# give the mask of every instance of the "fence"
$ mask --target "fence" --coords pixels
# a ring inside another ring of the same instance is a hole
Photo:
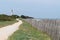
[[[60,40],[60,20],[58,19],[37,19],[39,20],[35,19],[23,19],[26,21],[31,24],[32,24],[33,27],[37,28],[37,29],[45,32],[49,35],[51,36],[52,40]]]

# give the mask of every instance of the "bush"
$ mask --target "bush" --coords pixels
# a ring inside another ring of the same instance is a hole
[[[19,17],[20,16],[15,15],[9,16],[4,14],[0,14],[0,21],[11,21]]]
[[[32,17],[21,15],[21,18],[28,19],[33,19],[33,17]]]

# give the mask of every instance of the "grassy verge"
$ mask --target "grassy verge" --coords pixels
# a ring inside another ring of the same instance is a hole
[[[15,20],[13,21],[0,21],[0,28],[6,26],[14,23],[18,21]]]
[[[42,32],[37,30],[37,29],[33,27],[28,23],[24,21],[23,20],[23,24],[19,27],[19,31],[18,29],[14,34],[11,34],[13,35],[9,37],[8,40],[51,40],[49,36],[46,34]]]

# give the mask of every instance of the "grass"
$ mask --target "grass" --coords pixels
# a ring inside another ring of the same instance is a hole
[[[0,21],[0,28],[8,25],[12,24],[16,22],[16,20],[12,21]]]
[[[36,28],[32,27],[33,26],[28,23],[24,21],[23,20],[23,24],[19,27],[19,31],[18,29],[14,34],[11,34],[13,35],[9,37],[8,40],[51,40],[51,38],[46,34],[42,32],[37,30]]]

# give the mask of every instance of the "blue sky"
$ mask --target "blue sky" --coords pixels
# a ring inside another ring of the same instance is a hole
[[[30,16],[37,18],[60,18],[60,0],[0,0],[0,14],[5,13],[6,14],[10,14],[11,13],[11,9],[13,9],[15,14],[21,15],[22,14]]]

